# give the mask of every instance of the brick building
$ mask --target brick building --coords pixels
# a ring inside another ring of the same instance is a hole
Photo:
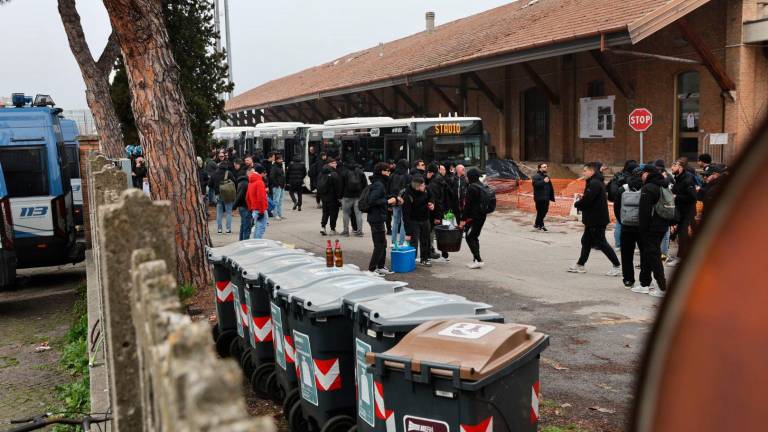
[[[427,14],[426,31],[350,54],[330,62],[261,85],[229,100],[225,107],[235,125],[248,125],[263,121],[300,121],[316,123],[338,117],[380,115],[403,117],[457,114],[482,117],[492,148],[500,157],[567,164],[595,160],[617,165],[629,158],[639,158],[639,136],[628,127],[627,116],[634,107],[645,107],[652,111],[655,123],[645,135],[645,159],[692,157],[706,151],[727,162],[737,154],[768,109],[768,4],[755,0],[522,0],[436,27],[433,15]]]

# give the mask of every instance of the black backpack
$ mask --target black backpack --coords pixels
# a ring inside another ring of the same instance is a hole
[[[362,188],[362,183],[361,179],[363,174],[359,168],[350,169],[347,173],[347,180],[346,187],[348,191],[354,193],[359,192]]]
[[[624,172],[620,172],[613,177],[609,183],[607,189],[607,197],[609,201],[614,202],[618,199],[619,195],[619,191],[627,181],[627,176]]]
[[[317,193],[323,195],[329,193],[330,191],[332,179],[332,172],[327,174],[322,174],[318,180],[317,187]]]
[[[480,192],[480,211],[485,215],[495,212],[497,202],[495,189],[485,184],[477,183],[476,186]]]
[[[368,213],[371,207],[370,205],[369,198],[370,190],[372,185],[367,185],[362,191],[358,203],[358,207],[360,211],[364,213]]]

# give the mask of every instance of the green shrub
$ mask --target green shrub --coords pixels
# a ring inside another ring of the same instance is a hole
[[[187,300],[193,297],[197,292],[197,288],[193,285],[189,283],[183,283],[178,286],[178,295],[179,299],[183,304]]]

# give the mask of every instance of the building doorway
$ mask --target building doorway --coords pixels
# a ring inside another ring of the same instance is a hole
[[[546,97],[537,86],[527,90],[523,94],[523,134],[524,150],[523,159],[531,161],[545,161],[549,159],[549,103]]]
[[[677,147],[675,152],[678,157],[686,157],[692,161],[697,160],[699,153],[699,148],[700,100],[699,85],[700,77],[698,72],[692,71],[678,74],[676,85],[676,108],[677,112],[675,130],[677,133]]]

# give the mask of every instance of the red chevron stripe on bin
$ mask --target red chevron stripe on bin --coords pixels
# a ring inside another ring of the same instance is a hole
[[[233,287],[229,281],[221,281],[215,283],[216,287],[216,298],[218,303],[232,302],[234,299]]]
[[[493,432],[493,417],[491,416],[479,424],[475,425],[460,425],[460,432]]]
[[[270,342],[273,340],[272,331],[273,328],[271,318],[270,316],[265,316],[263,317],[253,317],[253,326],[252,330],[254,334],[256,342]]]
[[[339,362],[338,357],[334,359],[330,359],[324,360],[314,359],[315,369],[315,377],[318,388],[322,391],[332,391],[341,389],[342,385],[339,367]]]

